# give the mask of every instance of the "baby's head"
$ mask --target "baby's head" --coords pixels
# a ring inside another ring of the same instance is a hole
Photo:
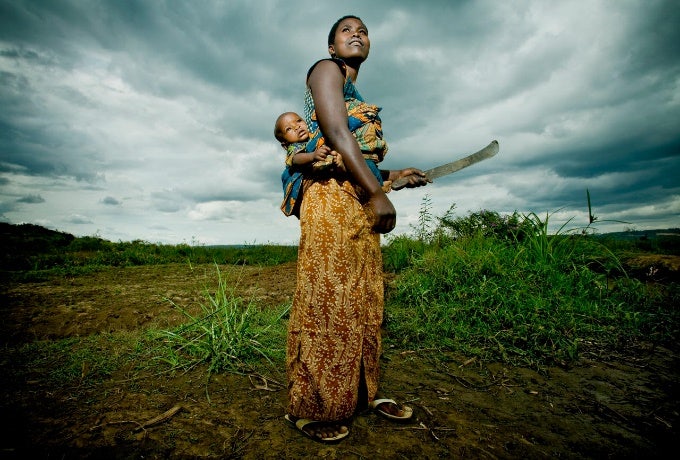
[[[276,138],[284,148],[291,144],[301,142],[305,142],[309,140],[309,134],[308,127],[304,120],[296,113],[292,112],[285,112],[278,117],[275,123],[274,134]]]

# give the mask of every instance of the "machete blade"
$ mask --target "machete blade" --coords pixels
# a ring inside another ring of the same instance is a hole
[[[494,139],[491,143],[484,148],[470,155],[455,161],[438,166],[428,170],[424,171],[428,178],[433,180],[458,171],[476,163],[495,156],[499,150],[499,143]],[[406,184],[407,180],[406,178],[401,178],[396,180],[392,184],[392,188],[398,188]]]

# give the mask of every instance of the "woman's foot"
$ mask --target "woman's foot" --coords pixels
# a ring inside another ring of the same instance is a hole
[[[285,419],[304,434],[312,439],[324,442],[331,442],[338,441],[349,435],[349,427],[341,422],[328,422],[297,418],[286,413]]]
[[[406,412],[396,404],[391,402],[385,402],[376,406],[376,409],[383,412],[388,414],[399,418],[403,418]]]
[[[369,402],[369,408],[375,411],[379,414],[391,420],[404,421],[410,420],[413,414],[413,410],[407,406],[401,406],[391,399],[377,399]]]
[[[338,424],[327,424],[323,422],[317,422],[304,427],[304,431],[311,437],[315,437],[321,440],[325,440],[338,437],[346,434],[350,431],[346,425]]]

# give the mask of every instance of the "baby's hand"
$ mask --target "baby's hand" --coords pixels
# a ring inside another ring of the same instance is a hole
[[[317,161],[322,161],[326,160],[327,156],[331,154],[332,154],[332,152],[330,148],[326,145],[323,145],[319,147],[314,151],[314,160]]]

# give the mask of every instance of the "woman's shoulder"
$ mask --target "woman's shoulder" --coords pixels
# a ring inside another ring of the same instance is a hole
[[[344,78],[347,74],[346,65],[341,59],[333,58],[324,58],[326,59],[321,59],[315,62],[309,69],[307,73],[307,81],[313,71],[321,62],[324,66],[329,65],[325,62],[332,63],[338,66]]]

